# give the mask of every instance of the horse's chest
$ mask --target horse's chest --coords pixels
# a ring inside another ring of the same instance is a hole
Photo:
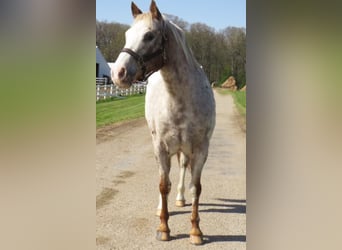
[[[192,126],[190,120],[177,119],[171,119],[161,124],[157,132],[159,136],[158,136],[162,143],[167,146],[169,152],[174,153],[180,150],[185,151],[189,151],[192,146],[194,140],[194,136]]]
[[[179,151],[187,152],[191,152],[192,148],[200,142],[205,135],[205,120],[209,120],[203,118],[189,95],[186,99],[186,94],[172,98],[169,96],[162,96],[163,91],[150,91],[147,96],[145,114],[151,131],[153,136],[154,144],[157,145],[164,145],[170,154],[173,154]]]
[[[173,153],[178,151],[182,148],[188,148],[189,146],[189,140],[185,140],[185,136],[186,132],[182,129],[178,128],[164,128],[160,134],[160,137],[159,137],[163,144],[167,147],[169,152]]]

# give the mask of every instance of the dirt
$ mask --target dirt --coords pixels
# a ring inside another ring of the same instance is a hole
[[[96,186],[97,190],[96,205],[96,242],[98,250],[127,249],[246,249],[246,143],[245,126],[234,105],[232,96],[215,94],[217,118],[215,130],[211,141],[208,159],[202,174],[202,191],[199,210],[201,219],[200,226],[204,234],[204,245],[196,247],[189,244],[189,239],[191,206],[189,190],[186,189],[186,206],[182,208],[175,207],[176,190],[179,172],[176,159],[172,158],[172,167],[170,175],[172,183],[172,188],[169,198],[169,209],[170,215],[169,224],[171,231],[171,242],[160,242],[155,239],[156,230],[159,224],[159,219],[155,214],[158,203],[159,185],[159,172],[153,154],[150,134],[144,119],[140,119],[102,128],[97,130],[96,161]],[[186,183],[190,182],[190,173],[186,174]]]

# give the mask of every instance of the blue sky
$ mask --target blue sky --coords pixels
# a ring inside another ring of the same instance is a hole
[[[174,15],[190,23],[200,22],[212,27],[218,31],[227,27],[227,26],[246,27],[246,0],[156,0],[157,6],[161,12]],[[117,22],[130,25],[132,22],[131,9],[130,11],[131,0],[96,0],[96,19],[100,21]],[[151,0],[134,0],[137,6],[144,12],[148,11]]]

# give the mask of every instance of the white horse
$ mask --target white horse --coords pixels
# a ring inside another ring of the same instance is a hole
[[[124,88],[130,87],[134,81],[148,79],[145,109],[145,115],[152,137],[155,157],[159,168],[160,178],[160,203],[158,207],[161,222],[157,232],[157,239],[164,241],[170,240],[170,230],[168,224],[169,215],[167,205],[171,184],[169,177],[170,167],[170,160],[173,155],[177,154],[180,166],[180,178],[177,190],[176,206],[185,206],[184,189],[184,179],[186,167],[190,169],[191,173],[190,191],[192,196],[192,213],[191,218],[192,228],[190,232],[190,242],[197,245],[203,243],[202,233],[199,226],[199,219],[198,208],[201,191],[201,173],[208,154],[209,143],[215,124],[215,102],[210,84],[202,68],[195,59],[185,40],[184,34],[180,28],[163,17],[157,7],[156,3],[152,0],[149,13],[144,13],[132,2],[131,8],[134,19],[132,26],[126,33],[126,43],[117,59],[112,73],[112,77],[118,86]]]

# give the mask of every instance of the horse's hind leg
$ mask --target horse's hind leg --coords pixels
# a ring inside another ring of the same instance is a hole
[[[191,177],[190,190],[192,197],[192,211],[191,220],[192,228],[190,232],[190,241],[192,244],[199,245],[203,243],[202,233],[199,226],[200,219],[198,211],[199,201],[200,196],[201,192],[201,174],[203,166],[207,158],[208,150],[208,144],[202,145],[202,149],[195,153],[193,159],[191,163],[191,172],[192,176]]]
[[[167,153],[168,152],[161,151],[163,152],[158,151],[160,152],[156,153],[156,158],[159,166],[160,178],[160,182],[159,187],[161,199],[160,223],[160,225],[158,229],[157,230],[157,234],[156,236],[157,240],[166,241],[170,240],[170,230],[168,226],[169,213],[168,212],[168,207],[167,201],[171,186],[171,183],[169,179],[170,165],[170,158]]]
[[[185,201],[184,192],[185,190],[184,183],[186,168],[189,163],[189,158],[182,153],[178,153],[177,155],[180,168],[179,182],[177,188],[176,206],[179,207],[184,207],[185,205]]]

